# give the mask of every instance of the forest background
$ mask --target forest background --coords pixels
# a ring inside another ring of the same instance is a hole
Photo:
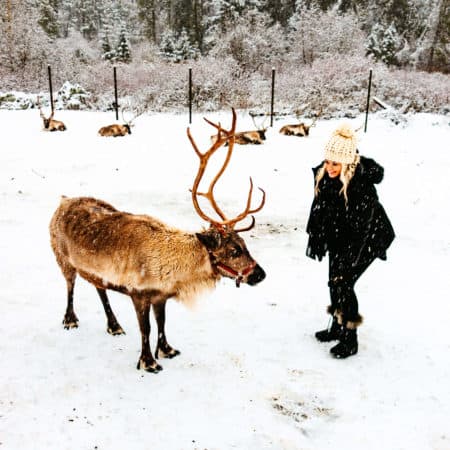
[[[195,107],[200,110],[217,110],[232,106],[243,109],[258,108],[267,110],[270,99],[271,71],[276,69],[276,110],[310,116],[321,110],[324,117],[355,116],[365,108],[369,69],[374,69],[374,93],[402,112],[431,112],[445,114],[450,113],[450,0],[129,0],[2,0],[0,31],[0,107],[11,107],[17,100],[13,91],[33,93],[48,89],[47,66],[52,67],[54,85],[58,88],[69,81],[71,94],[77,94],[77,100],[59,106],[65,108],[106,110],[111,108],[112,65],[118,68],[120,94],[130,104],[155,111],[179,110],[187,105],[187,84],[188,68],[193,68]],[[19,108],[35,106],[21,102]]]

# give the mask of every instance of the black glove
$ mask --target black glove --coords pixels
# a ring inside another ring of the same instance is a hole
[[[327,246],[323,235],[319,234],[318,235],[310,234],[306,251],[307,256],[313,259],[318,259],[320,262],[325,255],[327,250]]]

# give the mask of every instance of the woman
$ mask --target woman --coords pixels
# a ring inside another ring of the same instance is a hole
[[[381,183],[384,169],[373,160],[359,155],[356,146],[356,136],[354,130],[347,124],[343,124],[335,131],[325,147],[325,161],[313,170],[315,178],[315,196],[313,201],[307,226],[309,237],[306,254],[311,258],[321,260],[328,251],[329,257],[329,285],[331,303],[327,310],[332,317],[331,326],[314,334],[320,342],[339,341],[330,351],[335,358],[344,358],[356,354],[358,350],[357,333],[356,328],[363,322],[358,310],[358,302],[353,287],[362,274],[376,258],[386,260],[386,251],[395,237],[393,228],[378,198],[374,184]]]

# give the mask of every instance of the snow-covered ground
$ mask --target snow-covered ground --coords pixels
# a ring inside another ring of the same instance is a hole
[[[437,450],[450,449],[450,118],[423,114],[409,117],[408,125],[398,126],[376,114],[369,118],[367,134],[361,133],[360,151],[385,166],[385,179],[377,190],[397,233],[386,262],[376,261],[356,284],[361,313],[366,319],[359,332],[360,353],[344,361],[329,356],[330,345],[316,342],[312,333],[327,326],[327,263],[307,259],[305,226],[313,193],[312,167],[322,160],[324,144],[339,121],[319,121],[307,139],[279,135],[278,129],[291,120],[275,121],[263,146],[236,146],[231,164],[217,186],[216,197],[229,215],[239,212],[245,203],[249,176],[268,193],[266,205],[257,216],[257,226],[243,236],[252,254],[268,275],[259,286],[236,288],[232,280],[224,280],[191,309],[169,300],[166,332],[170,343],[182,353],[176,359],[159,361],[165,369],[157,375],[135,370],[140,351],[140,335],[132,302],[125,296],[110,292],[111,305],[127,335],[113,337],[107,334],[103,309],[94,288],[79,278],[75,290],[75,310],[80,320],[79,329],[64,330],[61,323],[66,305],[66,287],[49,245],[48,223],[62,196],[95,196],[129,212],[150,214],[178,227],[195,232],[206,224],[194,212],[189,191],[199,162],[186,136],[187,114],[139,116],[132,135],[115,139],[96,136],[99,127],[115,121],[113,113],[57,111],[56,116],[69,127],[65,133],[43,133],[38,111],[0,111],[2,143],[0,153],[0,359],[0,449],[11,450],[111,449],[146,450],[374,449]],[[190,130],[202,150],[207,148],[213,129],[195,114]],[[228,127],[231,112],[206,115]],[[238,129],[252,128],[249,116],[238,112]],[[362,117],[350,121],[357,127],[364,121]]]

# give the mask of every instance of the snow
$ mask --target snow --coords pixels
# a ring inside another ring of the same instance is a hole
[[[66,287],[49,245],[48,223],[62,196],[95,196],[129,212],[150,214],[178,228],[196,232],[206,225],[195,213],[189,191],[199,162],[186,136],[187,113],[139,116],[130,136],[104,139],[96,134],[100,127],[114,122],[114,114],[79,111],[57,111],[54,118],[66,122],[67,132],[42,132],[38,111],[0,111],[3,141],[0,159],[1,302],[0,441],[1,449],[167,449],[171,450],[276,449],[380,449],[437,450],[450,449],[450,304],[449,299],[450,225],[450,120],[444,116],[416,114],[400,126],[379,115],[370,116],[367,133],[360,132],[360,152],[385,166],[385,178],[377,191],[397,233],[386,262],[376,261],[356,284],[364,322],[359,331],[360,353],[343,361],[329,356],[330,344],[316,343],[313,333],[327,325],[327,263],[307,259],[305,226],[313,193],[312,167],[322,160],[324,144],[339,121],[318,121],[309,138],[286,137],[277,131],[293,119],[276,120],[262,146],[236,146],[229,168],[217,186],[216,198],[230,216],[244,208],[250,177],[267,192],[266,207],[256,215],[257,227],[243,235],[251,254],[265,270],[268,278],[254,288],[244,284],[237,290],[232,280],[223,280],[191,308],[169,300],[166,329],[169,343],[182,352],[177,358],[159,361],[164,370],[157,375],[135,370],[140,351],[140,334],[130,298],[111,291],[110,303],[127,335],[113,337],[106,333],[106,318],[94,287],[79,278],[75,290],[75,310],[80,320],[79,329],[64,330],[61,323],[66,305]],[[213,129],[196,114],[190,129],[200,148],[206,151]],[[229,126],[231,113],[208,113],[207,118]],[[238,129],[253,128],[249,114],[238,112]],[[350,120],[357,128],[365,121],[363,116]],[[151,345],[155,345],[154,321]]]

